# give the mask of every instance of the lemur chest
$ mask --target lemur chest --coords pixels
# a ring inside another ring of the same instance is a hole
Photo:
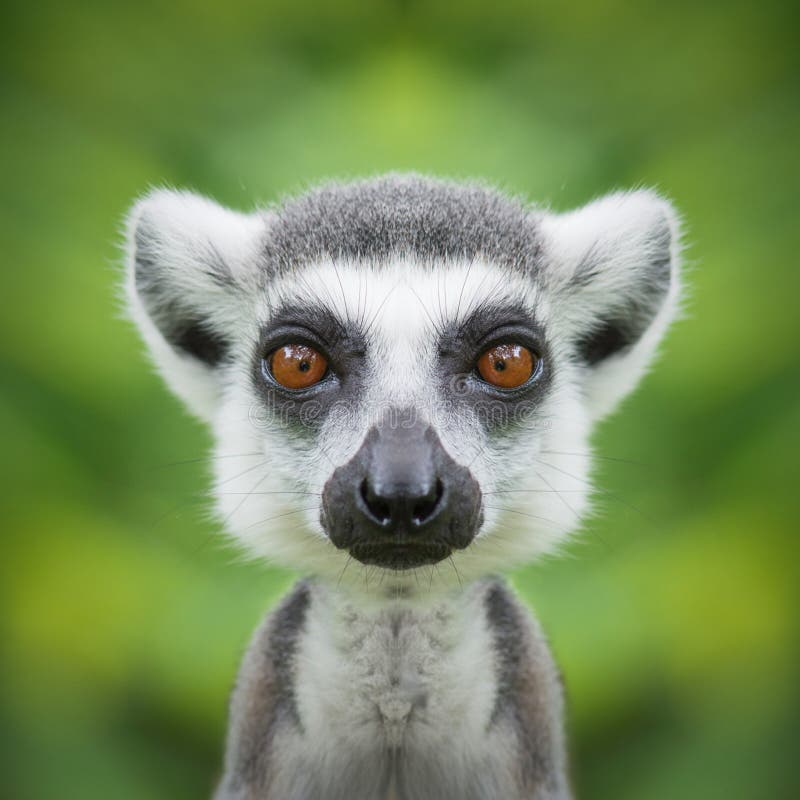
[[[491,638],[481,614],[470,613],[470,609],[440,607],[432,611],[391,610],[369,615],[351,611],[336,615],[312,612],[299,652],[296,693],[299,715],[307,740],[323,743],[326,749],[344,747],[350,753],[383,750],[425,753],[428,748],[470,750],[484,741],[494,705],[496,690],[495,665]]]

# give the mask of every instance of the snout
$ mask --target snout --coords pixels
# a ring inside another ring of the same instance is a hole
[[[414,418],[412,411],[391,414],[370,429],[358,451],[351,460],[334,471],[323,489],[321,521],[334,546],[346,550],[361,563],[400,570],[436,563],[448,557],[453,551],[468,546],[481,524],[481,495],[479,485],[467,467],[461,466],[446,452],[433,427]]]

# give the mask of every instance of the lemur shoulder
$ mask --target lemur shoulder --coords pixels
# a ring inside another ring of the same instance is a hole
[[[258,628],[243,662],[231,703],[227,753],[216,800],[561,800],[570,798],[559,675],[539,626],[498,574],[559,547],[576,529],[589,501],[589,431],[639,382],[675,312],[678,295],[678,226],[672,206],[649,190],[613,194],[561,215],[537,208],[478,183],[460,183],[410,175],[390,175],[347,183],[331,183],[269,208],[239,214],[191,193],[158,189],[137,202],[128,218],[128,305],[166,382],[214,431],[215,502],[228,530],[248,552],[308,574]]]

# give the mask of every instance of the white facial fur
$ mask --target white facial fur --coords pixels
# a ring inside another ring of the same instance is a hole
[[[191,409],[211,424],[216,442],[213,462],[216,505],[227,531],[251,553],[352,587],[385,589],[444,586],[515,566],[554,549],[577,529],[587,510],[590,495],[588,438],[592,424],[611,410],[637,384],[675,311],[677,295],[678,230],[671,206],[650,192],[613,195],[563,216],[530,210],[542,250],[538,276],[492,262],[488,257],[430,259],[403,252],[377,261],[319,255],[291,271],[267,277],[258,253],[277,218],[274,213],[237,214],[190,194],[159,191],[141,200],[130,216],[128,293],[131,310],[166,381]],[[370,427],[387,409],[410,408],[433,426],[451,458],[470,469],[484,494],[484,522],[473,544],[440,564],[406,573],[348,563],[348,554],[333,547],[320,523],[320,494],[331,472],[354,456]],[[302,407],[316,432],[298,437],[296,426],[268,407],[253,370],[255,348],[275,311],[288,303],[296,307],[324,306],[343,323],[368,328],[363,364],[363,393],[346,399],[315,421],[313,400]],[[462,375],[441,375],[439,329],[463,323],[474,309],[486,303],[522,307],[545,333],[550,381],[546,391],[524,415],[491,430],[457,403]],[[225,358],[212,366],[180,349],[163,334],[169,313],[188,313],[228,342]],[[577,342],[610,319],[629,313],[647,317],[635,341],[590,365],[577,355]],[[668,285],[654,301],[652,264],[666,261]],[[226,280],[209,276],[223,264]]]

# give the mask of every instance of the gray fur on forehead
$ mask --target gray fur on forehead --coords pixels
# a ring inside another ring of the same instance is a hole
[[[411,255],[422,261],[456,258],[470,260],[481,256],[501,266],[529,270],[537,264],[540,248],[532,213],[520,203],[487,186],[473,182],[462,183],[408,174],[391,174],[385,176],[346,183],[328,183],[273,209],[263,251],[267,272],[270,276],[326,256],[338,259],[364,259],[380,263],[395,255]]]

